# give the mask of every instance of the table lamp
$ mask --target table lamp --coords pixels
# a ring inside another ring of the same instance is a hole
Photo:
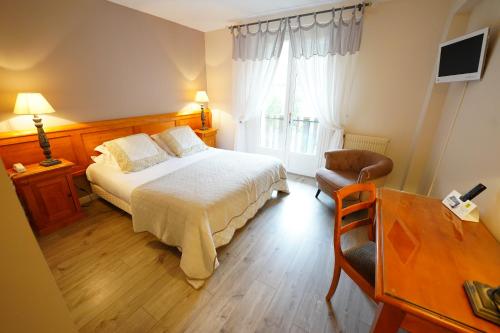
[[[41,114],[54,113],[55,111],[43,96],[39,93],[18,93],[14,109],[14,114],[25,115],[33,115],[33,120],[37,129],[39,142],[46,159],[39,163],[41,166],[52,166],[61,163],[61,161],[51,157],[50,145],[47,137],[43,129],[42,119],[38,116]]]
[[[207,130],[208,128],[209,127],[205,126],[205,121],[206,121],[204,109],[204,103],[210,102],[207,94],[206,91],[197,91],[196,94],[195,98],[195,102],[200,103],[201,111],[201,117],[202,125],[201,130]]]

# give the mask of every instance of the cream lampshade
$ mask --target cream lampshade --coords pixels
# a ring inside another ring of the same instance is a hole
[[[205,124],[206,119],[204,109],[204,103],[210,102],[207,94],[206,91],[197,91],[196,94],[195,98],[195,102],[200,103],[201,113],[201,117],[202,125],[201,129],[203,130],[207,130],[208,128]]]
[[[46,159],[39,163],[43,166],[49,166],[61,163],[61,161],[52,158],[51,155],[50,144],[43,128],[42,119],[37,115],[51,113],[56,112],[53,108],[43,96],[41,93],[18,93],[14,109],[14,114],[25,115],[34,115],[33,120],[37,129],[38,137],[40,146],[42,149]]]
[[[27,115],[37,115],[41,114],[54,113],[55,111],[42,94],[38,93],[18,93],[14,110],[14,114]]]
[[[200,103],[205,103],[209,102],[209,98],[206,92],[207,91],[197,91],[196,93],[195,102]]]

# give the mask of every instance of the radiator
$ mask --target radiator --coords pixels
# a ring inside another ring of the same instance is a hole
[[[372,151],[381,154],[385,154],[389,141],[389,139],[380,137],[374,137],[354,134],[350,134],[346,133],[344,137],[344,144],[343,149],[356,149]]]

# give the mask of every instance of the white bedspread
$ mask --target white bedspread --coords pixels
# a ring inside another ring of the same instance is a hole
[[[182,253],[180,266],[193,287],[198,288],[202,286],[205,279],[209,278],[218,265],[216,248],[228,243],[231,239],[235,230],[242,227],[270,197],[274,190],[288,192],[285,169],[279,160],[266,156],[217,150],[217,153],[209,154],[205,157],[138,187],[133,190],[130,201],[135,232],[147,231],[153,234],[163,242],[181,249]]]
[[[90,182],[99,186],[108,192],[129,204],[133,190],[142,185],[149,182],[211,156],[225,152],[224,150],[211,148],[211,149],[181,158],[173,157],[163,162],[146,169],[136,172],[124,173],[114,168],[105,165],[94,163],[89,166],[86,171],[87,178]]]

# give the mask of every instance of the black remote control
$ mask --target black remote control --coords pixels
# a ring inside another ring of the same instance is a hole
[[[486,188],[487,187],[480,183],[468,192],[461,196],[460,199],[463,202],[474,199],[477,196],[481,193],[486,189]]]

